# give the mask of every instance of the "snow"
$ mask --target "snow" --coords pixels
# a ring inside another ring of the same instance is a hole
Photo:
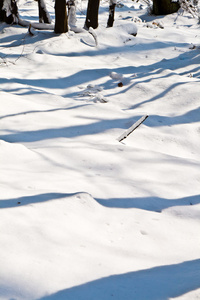
[[[15,25],[0,24],[0,98],[1,102],[0,119],[0,164],[1,168],[0,195],[0,300],[38,300],[87,299],[106,300],[110,299],[163,300],[171,299],[184,300],[199,299],[200,291],[200,171],[200,107],[199,103],[200,85],[200,62],[199,23],[190,14],[161,16],[150,16],[143,1],[125,0],[122,5],[117,5],[114,27],[106,29],[109,1],[101,1],[98,29],[87,32],[84,28],[87,1],[78,2],[76,31],[56,36],[52,30],[32,30],[33,36],[29,35],[27,28]],[[21,18],[34,23],[38,21],[37,2],[20,0],[18,4]],[[144,115],[149,117],[121,143],[117,139]],[[54,21],[54,2],[47,0],[47,8]]]

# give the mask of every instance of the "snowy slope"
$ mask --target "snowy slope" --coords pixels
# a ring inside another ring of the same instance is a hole
[[[28,35],[27,28],[0,24],[0,65],[1,69],[0,82],[0,164],[1,168],[0,197],[0,300],[11,300],[110,299],[162,300],[173,299],[198,299],[200,294],[200,236],[200,109],[200,71],[199,24],[187,13],[159,17],[149,16],[145,7],[140,8],[140,2],[126,0],[123,7],[117,7],[114,28],[106,28],[108,13],[108,1],[100,2],[99,27],[95,32],[98,43],[96,47],[93,36],[85,31],[76,34],[71,31],[67,34],[57,35],[48,30],[35,31],[33,36]],[[26,20],[37,22],[37,2],[19,0],[20,15]],[[149,115],[144,123],[122,142],[118,142],[118,137],[143,115]],[[77,10],[77,26],[83,27],[87,2],[80,1]],[[54,20],[53,2],[48,0],[47,6]],[[136,37],[129,33],[137,31]]]

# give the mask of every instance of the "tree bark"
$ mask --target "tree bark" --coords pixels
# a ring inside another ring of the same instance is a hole
[[[3,11],[3,8],[4,0],[0,0],[0,22],[5,22],[6,17],[6,13],[4,9]]]
[[[44,0],[38,0],[39,17],[39,21],[40,23],[44,23],[51,24],[51,18],[47,9],[46,10],[46,6]]]
[[[19,18],[18,9],[17,5],[16,0],[11,0],[6,3],[6,7],[7,8],[3,9],[5,1],[4,0],[0,0],[0,21],[6,22],[8,24],[16,23],[17,25]]]
[[[170,14],[176,12],[180,7],[181,6],[177,3],[179,2],[172,2],[172,0],[153,0],[153,14],[158,15],[163,15]]]
[[[55,5],[55,27],[54,29],[55,33],[64,33],[68,31],[68,19],[66,9],[66,0],[56,0]]]
[[[115,10],[116,2],[115,0],[110,0],[109,9],[109,16],[107,24],[107,27],[113,27],[114,19]]]
[[[89,29],[91,26],[94,30],[95,29],[98,27],[98,18],[99,4],[100,0],[88,0],[87,14],[85,23],[85,27]]]

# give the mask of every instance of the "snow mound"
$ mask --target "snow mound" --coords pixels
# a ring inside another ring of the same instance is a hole
[[[84,192],[80,192],[78,193],[73,195],[70,199],[70,205],[72,208],[72,204],[75,209],[83,209],[89,211],[94,211],[96,209],[102,208],[101,207],[95,199],[88,193]]]
[[[0,217],[5,226],[5,232],[1,231],[1,242],[6,246],[2,248],[1,257],[5,257],[9,252],[9,261],[5,259],[1,261],[1,267],[5,269],[4,280],[1,280],[1,299],[10,299],[16,297],[19,299],[35,299],[43,294],[44,288],[41,278],[48,278],[49,282],[53,281],[54,275],[63,272],[63,279],[66,278],[67,270],[70,268],[75,270],[78,266],[82,256],[87,240],[90,240],[93,234],[93,223],[95,227],[98,223],[97,217],[94,211],[97,206],[101,209],[101,206],[87,193],[66,194],[58,193],[47,193],[27,196],[15,199],[3,200],[5,209],[0,209]],[[29,274],[27,279],[22,280],[25,287],[23,290],[19,289],[19,283],[14,274],[20,274]],[[16,207],[10,205],[12,200],[16,202]],[[69,262],[61,267],[63,259]],[[8,277],[10,278],[9,282],[14,284],[6,283]],[[64,279],[60,286],[64,288]],[[39,265],[42,271],[38,273]],[[72,258],[70,253],[74,253]],[[17,264],[15,262],[17,256]],[[10,273],[11,269],[14,273]],[[53,287],[52,291],[56,291]],[[57,265],[56,269],[53,267]]]
[[[174,216],[180,218],[187,218],[192,220],[193,219],[199,220],[200,218],[200,204],[194,205],[190,204],[190,206],[187,205],[187,206],[168,208],[164,210],[164,213],[173,215]]]
[[[0,199],[0,208],[9,208],[16,207],[21,208],[25,206],[30,206],[37,210],[37,209],[41,209],[45,208],[45,212],[51,211],[51,207],[55,205],[55,201],[57,207],[61,214],[67,210],[72,212],[76,213],[81,212],[83,209],[85,214],[88,211],[93,211],[97,209],[97,207],[102,207],[94,199],[91,195],[85,192],[81,192],[72,194],[53,192],[47,192],[49,193],[44,193],[26,196],[10,199]]]
[[[121,24],[117,26],[118,28],[119,29],[120,29],[125,32],[131,35],[136,36],[138,32],[138,28],[136,24],[134,23],[127,23],[125,24]]]
[[[111,72],[110,75],[110,77],[114,80],[120,80],[120,82],[123,78],[123,75],[115,72]]]
[[[22,160],[25,162],[32,159],[36,159],[37,158],[37,154],[32,151],[25,146],[21,144],[14,143],[10,143],[2,140],[0,140],[0,161],[2,161],[1,164],[9,162],[9,163],[19,161],[17,160]]]
[[[82,300],[114,300],[121,299],[154,300],[169,299],[190,300],[199,298],[200,276],[199,268],[200,168],[200,154],[199,147],[200,122],[199,96],[200,92],[199,45],[199,24],[190,16],[173,14],[156,18],[148,13],[144,0],[134,1],[128,0],[116,4],[115,22],[113,28],[107,28],[108,12],[108,1],[101,2],[98,28],[89,32],[83,29],[88,1],[77,3],[77,26],[69,20],[72,30],[67,33],[58,35],[51,30],[33,30],[31,35],[26,28],[16,25],[10,26],[0,23],[0,63],[1,67],[0,86],[1,109],[0,152],[1,179],[0,188],[0,300],[45,300]],[[38,6],[35,1],[22,0],[19,9],[20,17],[33,23],[38,21]],[[116,139],[144,115],[150,117],[121,143]],[[54,25],[55,21],[54,0],[46,0]]]

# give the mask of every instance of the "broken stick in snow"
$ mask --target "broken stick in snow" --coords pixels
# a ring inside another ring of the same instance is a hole
[[[147,119],[148,115],[146,115],[142,117],[136,122],[127,130],[120,136],[117,140],[120,142],[124,139],[128,137],[128,135],[129,135],[138,127]]]

